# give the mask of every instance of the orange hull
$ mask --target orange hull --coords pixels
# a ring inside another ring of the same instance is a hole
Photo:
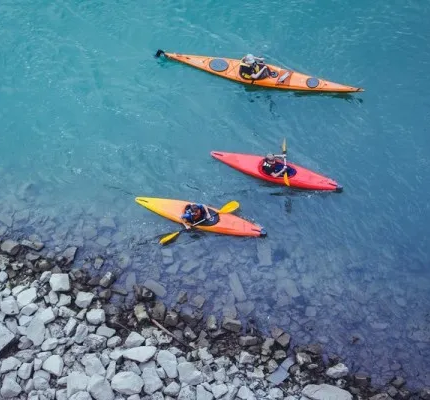
[[[221,58],[173,53],[169,53],[159,50],[157,56],[163,54],[167,58],[178,61],[218,76],[238,82],[251,85],[269,88],[287,90],[317,92],[335,92],[342,93],[361,92],[365,89],[340,84],[317,78],[294,71],[267,64],[268,68],[277,76],[256,80],[248,80],[241,77],[239,73],[240,60],[227,58]]]
[[[212,226],[199,225],[195,226],[195,229],[229,235],[258,237],[267,235],[264,229],[243,219],[231,214],[219,214],[219,222]],[[187,204],[191,203],[187,201],[169,199],[142,197],[138,197],[134,200],[144,207],[162,216],[175,222],[182,223],[181,217]],[[210,206],[209,209],[218,212],[219,210]]]

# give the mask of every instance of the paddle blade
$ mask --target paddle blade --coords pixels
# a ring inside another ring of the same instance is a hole
[[[284,177],[284,183],[288,186],[290,186],[290,182],[289,181],[287,172],[285,172]]]
[[[176,239],[177,237],[180,233],[179,231],[172,233],[165,236],[159,241],[159,244],[164,245],[169,243]]]
[[[223,206],[219,211],[219,213],[230,213],[236,210],[240,207],[240,204],[236,201],[231,201]]]
[[[282,150],[283,154],[286,154],[287,147],[286,142],[286,140],[285,137],[282,145]]]

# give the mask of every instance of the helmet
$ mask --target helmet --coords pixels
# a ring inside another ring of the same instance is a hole
[[[244,62],[247,64],[251,65],[255,63],[256,62],[254,56],[251,54],[247,54],[244,58]]]
[[[271,162],[275,161],[275,159],[274,154],[270,153],[266,155],[266,160]]]

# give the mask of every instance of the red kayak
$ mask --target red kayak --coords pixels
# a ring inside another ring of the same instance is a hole
[[[284,177],[272,177],[264,172],[262,167],[265,157],[254,155],[213,151],[212,150],[211,155],[218,160],[244,173],[266,181],[285,186]],[[289,183],[291,187],[302,189],[311,190],[333,191],[340,192],[344,189],[335,181],[322,175],[316,173],[297,165],[287,162]]]

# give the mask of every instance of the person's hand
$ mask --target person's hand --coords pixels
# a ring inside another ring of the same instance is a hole
[[[211,216],[208,212],[206,215],[206,219],[209,220],[211,219]]]
[[[282,170],[283,171],[287,171],[288,167],[286,166],[284,166]]]
[[[188,225],[185,225],[186,230],[190,230],[191,228],[191,226],[187,224]]]

